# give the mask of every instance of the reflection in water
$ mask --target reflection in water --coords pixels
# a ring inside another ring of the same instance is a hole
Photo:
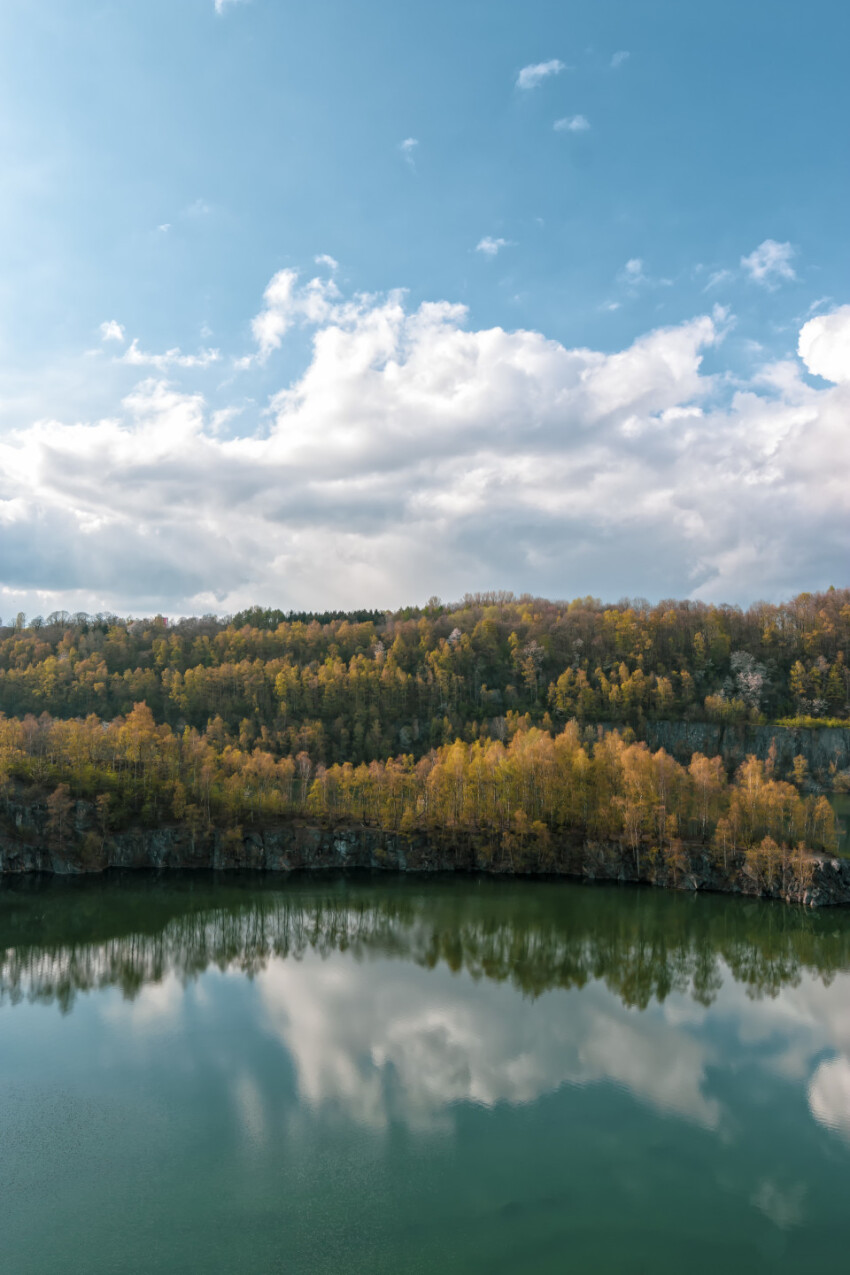
[[[525,883],[349,879],[296,879],[285,884],[249,875],[221,880],[205,875],[163,878],[114,874],[100,881],[23,878],[0,886],[0,998],[56,1001],[68,1011],[78,991],[117,985],[127,998],[171,972],[186,980],[213,966],[257,974],[275,957],[300,959],[310,951],[324,958],[335,951],[403,959],[430,969],[444,963],[451,971],[467,970],[475,979],[511,983],[530,996],[600,980],[626,1005],[643,1009],[676,991],[709,1006],[722,985],[724,969],[753,996],[772,996],[807,973],[826,983],[838,972],[850,970],[850,911],[806,911],[759,901],[673,895],[643,890]]]
[[[466,1101],[490,1108],[500,1102],[529,1103],[567,1083],[584,1084],[605,1079],[620,1084],[656,1106],[715,1128],[719,1114],[718,1104],[701,1092],[707,1054],[705,1045],[660,1019],[633,1013],[598,986],[546,1008],[496,984],[481,985],[400,965],[383,972],[377,994],[370,965],[306,959],[300,966],[275,961],[260,977],[261,994],[272,1027],[294,1060],[302,1099],[314,1107],[329,1103],[360,1123],[380,1129],[396,1117],[419,1129],[434,1125],[450,1105]]]
[[[562,1271],[567,1250],[576,1269],[730,1271],[824,1269],[847,1245],[841,1177],[850,1165],[850,913],[805,911],[756,901],[558,883],[396,878],[133,876],[83,880],[0,881],[0,1181],[10,1223],[3,1241],[16,1269],[91,1275],[137,1270],[132,1253],[144,1250],[148,1269],[228,1271]]]
[[[282,885],[264,878],[133,878],[100,883],[22,881],[0,894],[0,999],[56,1002],[68,1013],[78,992],[115,986],[132,1005],[135,1028],[180,1011],[183,985],[209,968],[251,975],[257,985],[269,1028],[292,1057],[303,1103],[337,1107],[365,1126],[380,1128],[396,1117],[416,1128],[437,1123],[452,1103],[526,1103],[566,1083],[615,1082],[656,1107],[716,1129],[722,1106],[704,1090],[714,1046],[699,1029],[706,1008],[715,1002],[738,1022],[742,1042],[768,1049],[770,1067],[808,1083],[809,1108],[820,1122],[850,1133],[850,1005],[830,988],[836,973],[850,969],[850,918],[845,912],[815,913],[760,902],[674,896],[642,890],[520,883],[298,879]],[[244,1075],[236,1095],[251,1127],[259,1126],[261,1101]],[[536,1001],[547,993],[583,990],[552,1012],[540,1012]],[[759,1198],[766,1212],[773,1197],[767,1185]]]

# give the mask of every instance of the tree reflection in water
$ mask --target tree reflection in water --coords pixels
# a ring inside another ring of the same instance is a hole
[[[441,965],[490,981],[509,982],[532,998],[554,988],[576,988],[599,979],[627,1006],[642,1009],[676,991],[711,1005],[727,972],[754,997],[773,996],[807,972],[828,984],[837,972],[850,969],[850,911],[806,911],[781,904],[716,896],[684,896],[637,888],[446,878],[300,877],[284,881],[266,876],[114,874],[95,880],[25,878],[4,881],[0,890],[0,1002],[25,999],[56,1003],[67,1013],[78,991],[117,986],[127,999],[171,974],[188,981],[210,967],[257,973],[273,958],[298,959],[310,951],[323,956],[337,951],[411,961],[426,969]]]

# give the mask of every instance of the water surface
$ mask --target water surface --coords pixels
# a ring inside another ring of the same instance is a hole
[[[20,881],[0,885],[0,1198],[4,1202],[0,1268],[22,1275],[118,1275],[125,1272],[316,1272],[806,1272],[844,1269],[850,1239],[850,914],[725,898],[554,882],[176,875]]]

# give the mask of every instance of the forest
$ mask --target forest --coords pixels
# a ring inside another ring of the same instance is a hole
[[[595,738],[573,721],[555,736],[534,726],[517,730],[508,746],[497,740],[447,744],[418,760],[407,754],[382,762],[314,765],[306,752],[280,758],[257,747],[249,752],[189,728],[180,734],[156,723],[148,706],[139,703],[126,718],[105,724],[93,714],[84,720],[0,719],[0,787],[19,781],[47,792],[48,836],[60,853],[71,834],[76,798],[88,798],[96,806],[98,829],[89,833],[94,858],[113,829],[131,822],[152,827],[179,821],[200,839],[216,826],[239,843],[249,828],[294,818],[333,824],[370,826],[475,845],[478,859],[495,856],[513,871],[559,866],[553,836],[560,834],[629,846],[639,870],[642,853],[661,857],[668,872],[685,866],[685,840],[709,845],[725,873],[751,872],[771,886],[779,873],[800,872],[804,852],[835,849],[835,820],[829,801],[774,776],[772,762],[749,758],[730,782],[720,759],[694,754],[687,768],[661,750],[653,754],[644,743],[626,741],[616,730]]]
[[[850,588],[803,594],[783,605],[757,604],[747,609],[690,602],[626,600],[607,607],[592,597],[561,603],[503,593],[469,595],[453,606],[439,603],[396,611],[307,614],[253,608],[232,617],[127,619],[59,613],[0,626],[0,710],[8,716],[97,717],[110,722],[145,702],[157,721],[179,732],[191,728],[248,751],[255,745],[280,757],[306,752],[315,764],[367,763],[404,753],[419,758],[454,740],[509,740],[521,725],[557,732],[569,721],[632,728],[638,736],[647,719],[850,725]]]
[[[118,827],[181,822],[199,836],[215,827],[238,839],[250,826],[294,818],[333,824],[351,823],[470,840],[517,866],[548,863],[559,835],[618,841],[635,855],[657,854],[674,867],[685,842],[707,845],[725,869],[739,871],[747,854],[751,873],[788,871],[794,854],[835,849],[835,821],[828,799],[808,790],[805,760],[797,757],[792,773],[777,775],[773,759],[750,758],[730,777],[721,760],[695,753],[687,765],[639,740],[647,720],[850,723],[850,590],[831,589],[780,605],[759,604],[747,610],[685,602],[602,604],[590,597],[563,604],[505,594],[468,595],[461,603],[383,612],[288,614],[255,608],[230,618],[136,619],[58,613],[0,628],[0,789],[21,785],[44,792],[51,838],[61,847],[79,797],[96,803],[100,841]]]

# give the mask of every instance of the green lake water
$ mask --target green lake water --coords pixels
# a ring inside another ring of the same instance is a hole
[[[847,1268],[850,1237],[850,911],[805,912],[782,904],[555,882],[356,877],[352,878],[180,875],[67,880],[24,879],[0,882],[0,1270],[5,1275],[361,1273],[640,1272],[651,1273],[832,1272]]]

